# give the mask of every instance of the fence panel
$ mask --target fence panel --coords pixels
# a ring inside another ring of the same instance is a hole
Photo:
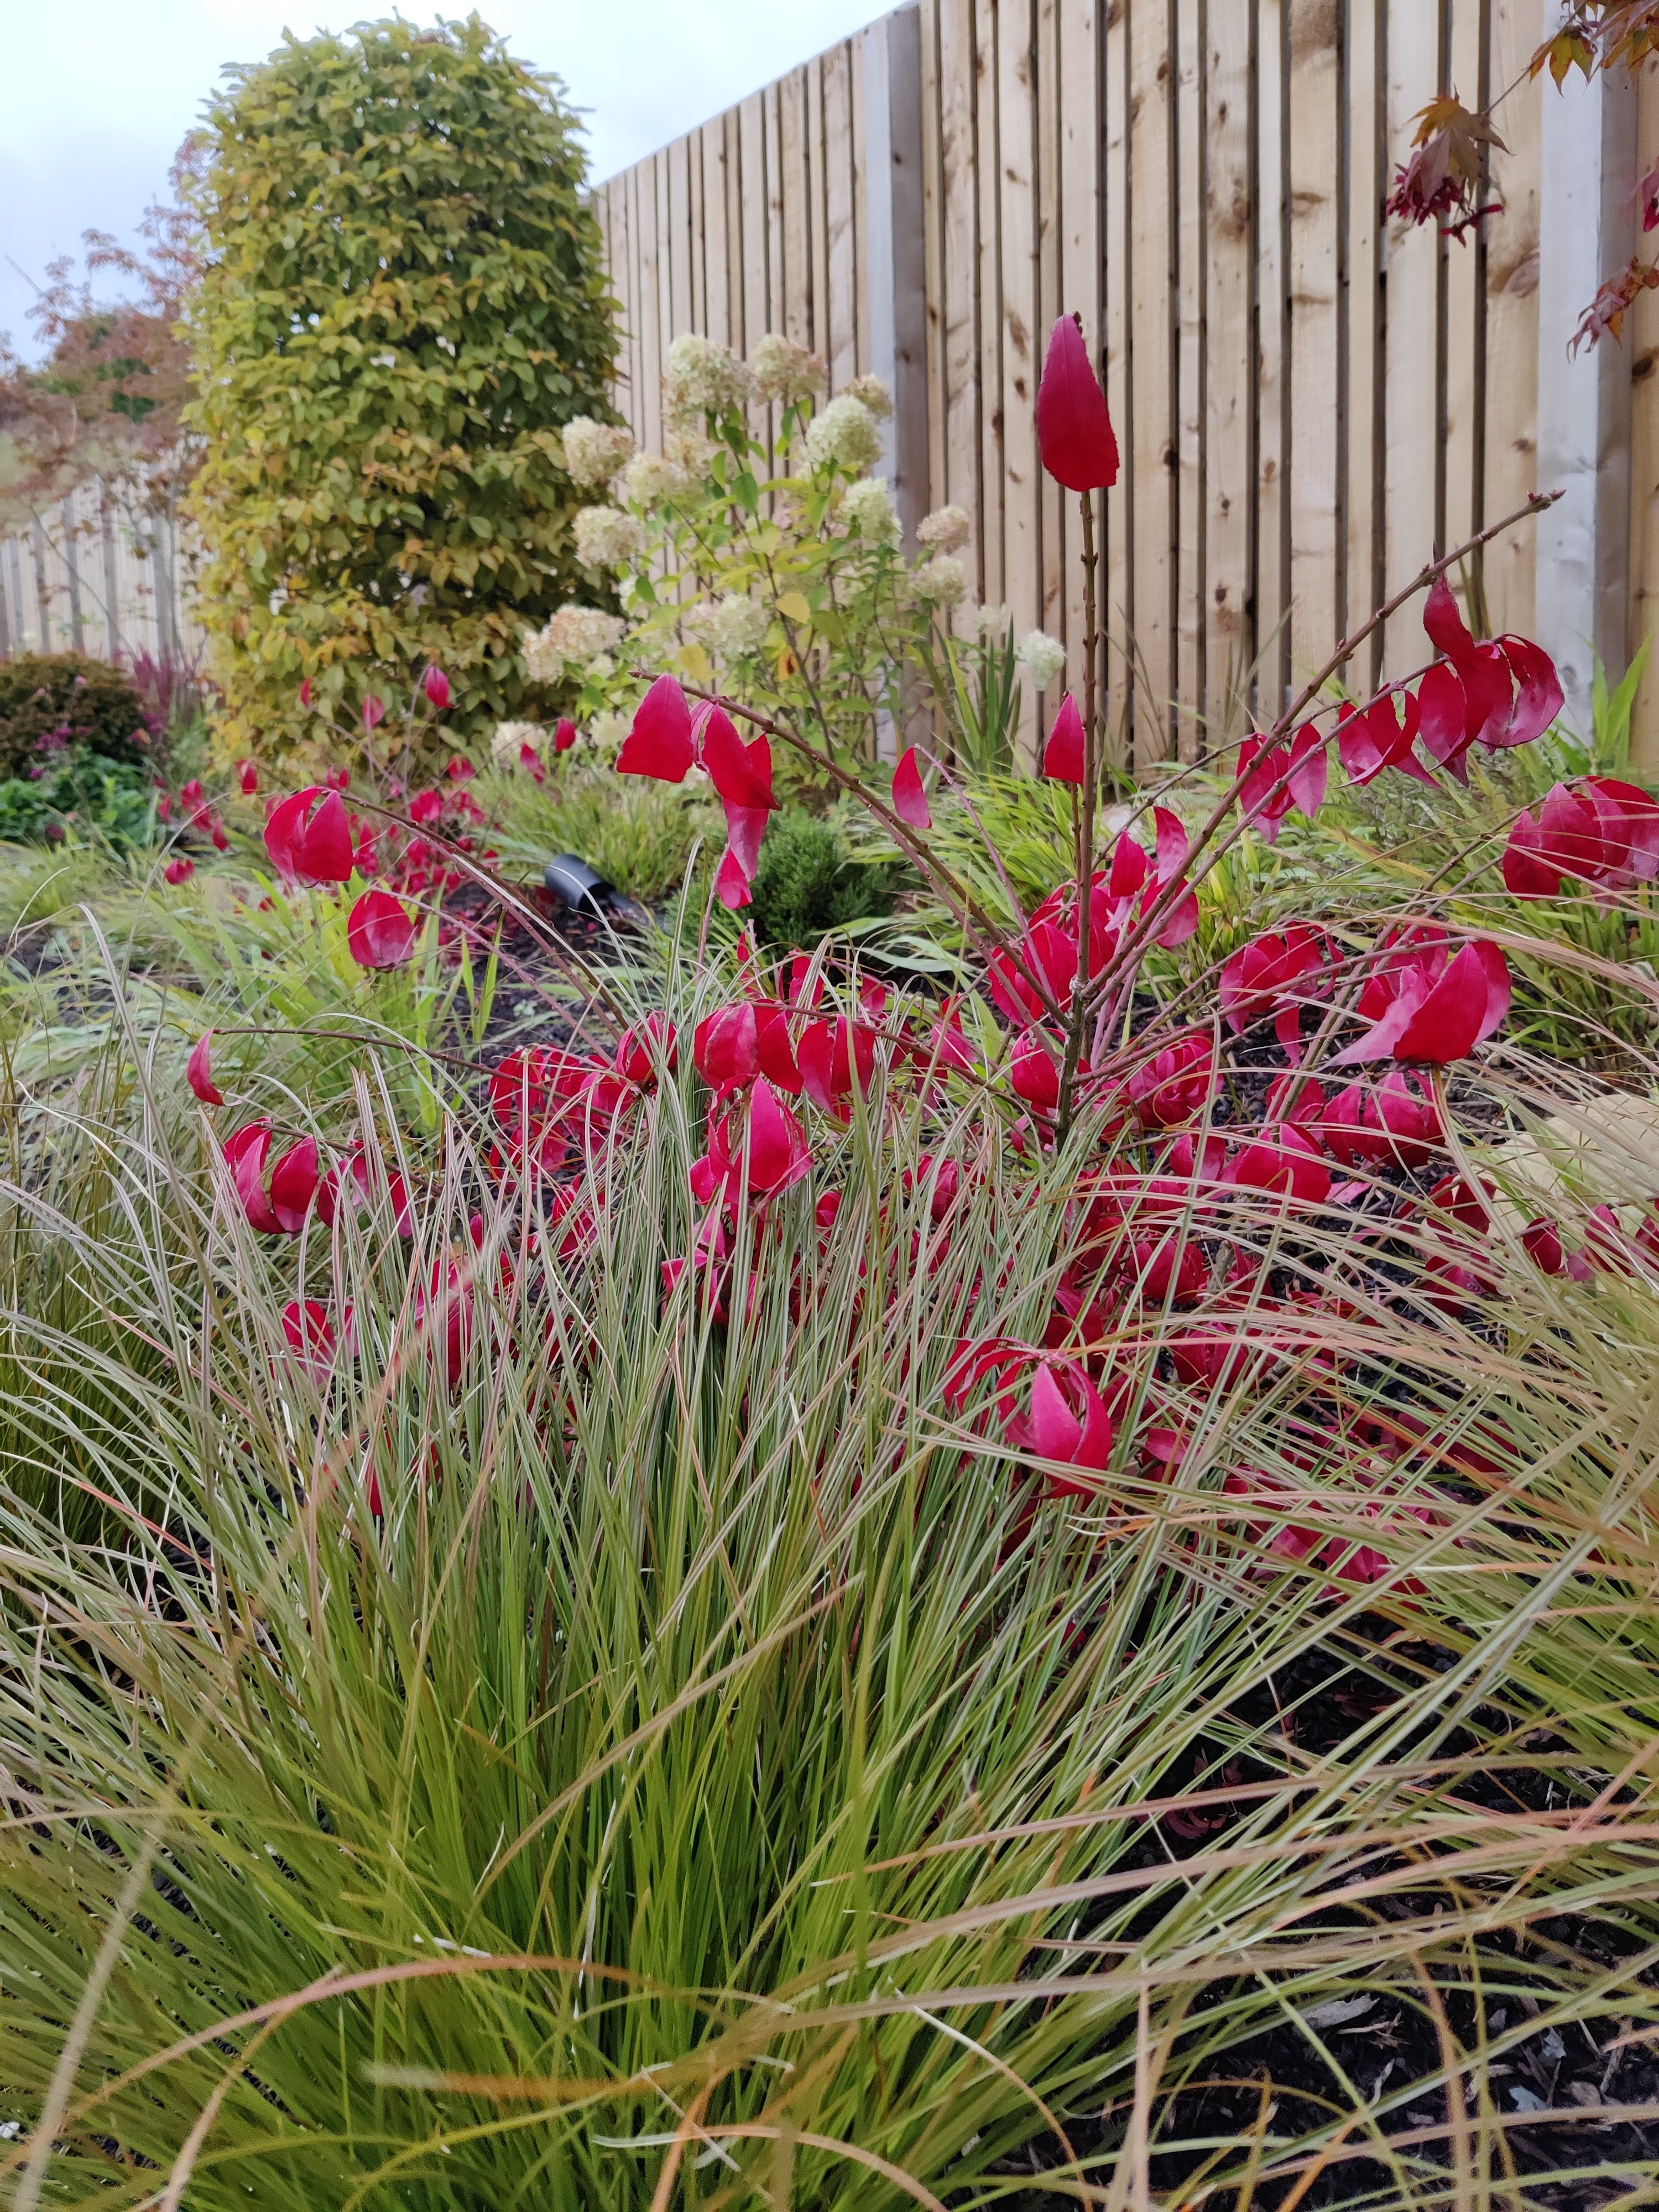
[[[27,528],[0,542],[0,653],[76,651],[106,659],[138,653],[198,660],[205,641],[191,611],[190,590],[195,557],[191,539],[165,514],[154,514],[95,478],[33,515]]]
[[[1075,514],[1034,473],[1032,392],[1052,314],[1076,308],[1095,346],[1125,452],[1122,479],[1102,511],[1102,595],[1110,720],[1141,759],[1215,740],[1249,714],[1265,715],[1425,559],[1521,503],[1536,481],[1540,360],[1557,380],[1570,331],[1540,310],[1543,84],[1525,78],[1547,0],[916,0],[793,73],[761,100],[745,103],[699,139],[727,149],[744,238],[742,316],[714,307],[724,245],[707,212],[708,325],[750,344],[769,326],[810,336],[840,386],[862,368],[889,373],[870,343],[890,323],[925,386],[926,430],[898,495],[908,520],[948,501],[969,512],[979,594],[1064,637],[1080,684],[1083,611]],[[1480,100],[1506,86],[1492,189],[1503,208],[1468,244],[1386,219],[1382,206],[1419,108],[1443,88]],[[891,149],[920,167],[927,282],[883,309],[868,288],[897,261],[870,233],[893,200],[867,177],[871,42],[911,43],[923,101],[914,146]],[[1659,297],[1642,296],[1615,375],[1601,367],[1598,407],[1625,406],[1634,486],[1619,551],[1632,647],[1659,599]],[[638,434],[653,440],[665,328],[648,275],[665,248],[648,230],[662,195],[641,187],[662,155],[604,186],[631,372],[622,401]],[[1537,591],[1534,531],[1523,527],[1453,579],[1475,620],[1493,630],[1569,625],[1581,603]],[[1350,672],[1356,686],[1419,665],[1425,648],[1414,606],[1366,646]],[[1659,674],[1638,702],[1638,755],[1659,763]],[[1595,270],[1574,267],[1558,290],[1588,300]]]
[[[1543,468],[1570,493],[1557,515],[1498,542],[1453,580],[1478,628],[1536,632],[1569,669],[1569,711],[1583,727],[1592,644],[1617,673],[1659,605],[1659,295],[1638,300],[1622,346],[1567,357],[1573,325],[1628,222],[1637,147],[1650,148],[1659,102],[1651,70],[1636,102],[1559,94],[1525,75],[1550,0],[914,0],[596,190],[622,327],[617,399],[642,443],[660,444],[662,361],[678,331],[698,329],[748,351],[768,329],[811,343],[840,386],[867,369],[895,383],[901,409],[888,467],[907,526],[947,501],[967,510],[978,595],[1063,638],[1073,687],[1084,680],[1078,518],[1036,469],[1032,404],[1048,322],[1076,309],[1096,351],[1124,451],[1120,486],[1098,505],[1103,681],[1111,726],[1136,759],[1195,749],[1265,715],[1428,556],[1522,503]],[[0,546],[0,646],[196,647],[176,534],[131,516],[90,486]],[[1505,86],[1490,193],[1502,206],[1467,244],[1386,218],[1382,205],[1419,108],[1440,89],[1478,100]],[[1355,686],[1420,665],[1419,611],[1410,606],[1356,657]],[[1659,671],[1638,698],[1635,756],[1659,765]],[[1558,174],[1546,222],[1540,184],[1547,159]],[[1028,708],[1028,752],[1042,725]]]

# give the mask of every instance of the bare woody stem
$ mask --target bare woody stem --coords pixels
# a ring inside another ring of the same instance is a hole
[[[878,822],[939,891],[981,958],[989,965],[993,953],[999,951],[1010,959],[1042,1000],[1046,1010],[1058,1021],[1066,1018],[1042,975],[1022,957],[1017,945],[933,853],[924,840],[859,778],[784,723],[748,708],[728,696],[686,685],[687,696],[714,705],[793,748],[849,793]]]
[[[1281,741],[1317,699],[1325,684],[1352,658],[1368,637],[1411,599],[1476,549],[1556,502],[1563,495],[1559,490],[1531,495],[1524,505],[1428,564],[1347,636],[1266,734],[1267,744]],[[1091,1007],[1146,945],[1176,896],[1202,880],[1248,826],[1242,821],[1199,872],[1164,885],[1102,975],[1090,985],[1087,995]],[[1237,800],[1246,775],[1240,772],[1224,793],[1191,843],[1191,856],[1206,851]],[[1262,796],[1263,807],[1289,785],[1288,767]]]
[[[1079,494],[1085,593],[1084,657],[1085,662],[1085,757],[1083,785],[1077,809],[1077,879],[1079,964],[1057,1106],[1057,1139],[1062,1142],[1070,1127],[1075,1089],[1088,1017],[1087,987],[1090,975],[1096,817],[1099,779],[1099,720],[1097,677],[1098,644],[1096,586],[1097,563],[1091,495],[1086,490]]]

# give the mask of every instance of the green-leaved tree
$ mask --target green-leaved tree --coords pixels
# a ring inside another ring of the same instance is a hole
[[[195,314],[199,395],[193,411],[208,450],[191,500],[210,554],[200,594],[228,705],[224,740],[237,750],[278,751],[307,734],[300,686],[350,715],[373,693],[393,708],[436,661],[454,688],[447,727],[464,737],[515,712],[526,687],[521,636],[582,587],[571,538],[572,488],[562,467],[558,428],[576,414],[605,416],[616,341],[598,224],[582,199],[586,160],[556,80],[526,68],[476,16],[426,30],[397,20],[283,46],[267,63],[239,70],[210,115],[212,148],[202,195],[210,260]]]

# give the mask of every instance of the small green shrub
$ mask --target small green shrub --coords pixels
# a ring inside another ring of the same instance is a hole
[[[753,887],[750,918],[757,941],[778,950],[810,950],[828,932],[891,912],[894,901],[890,878],[885,867],[854,860],[833,820],[792,809],[776,819],[768,836]]]
[[[57,842],[72,823],[96,832],[118,846],[144,842],[153,838],[155,822],[155,793],[141,769],[84,750],[70,756],[52,773],[36,778],[15,776],[0,782],[0,842],[33,843]]]
[[[521,774],[484,776],[476,787],[495,824],[489,837],[508,869],[538,874],[547,860],[562,852],[577,853],[628,897],[653,904],[677,892],[700,845],[705,858],[718,854],[726,830],[720,811],[703,793],[641,778],[621,779],[606,770],[574,761],[554,764],[540,787]]]
[[[360,25],[343,38],[289,39],[265,64],[238,70],[213,109],[204,210],[211,256],[194,318],[205,462],[191,495],[210,556],[200,597],[224,691],[226,750],[279,751],[310,738],[301,683],[354,723],[369,693],[393,707],[433,660],[447,671],[455,702],[445,726],[464,742],[515,712],[525,687],[520,641],[580,586],[559,429],[576,414],[608,415],[616,342],[597,221],[584,198],[585,155],[556,82],[520,64],[476,17],[427,29],[398,20]]]
[[[0,661],[0,775],[15,777],[39,765],[58,743],[82,749],[108,760],[136,766],[143,763],[153,733],[143,702],[126,672],[111,664],[75,653],[22,655]]]

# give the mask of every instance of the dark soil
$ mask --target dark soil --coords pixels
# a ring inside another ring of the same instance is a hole
[[[1440,2031],[1416,1981],[1391,1978],[1373,1987],[1354,1974],[1312,2009],[1309,2033],[1287,2021],[1239,2042],[1194,2081],[1158,2102],[1148,2168],[1155,2201],[1174,2207],[1260,2136],[1262,2167],[1273,2166],[1276,2148],[1357,2107],[1388,2104],[1373,2120],[1413,2169],[1426,2196],[1436,2168],[1448,2169],[1456,2114],[1434,2078],[1443,2068]],[[1611,2011],[1569,2026],[1525,2032],[1484,2070],[1503,2135],[1489,2177],[1503,2202],[1572,2212],[1651,2200],[1641,2184],[1659,2176],[1659,2038],[1632,2042],[1632,2013]],[[1463,1971],[1431,1970],[1449,2028],[1461,2052],[1471,2054],[1539,2018],[1563,1979],[1604,1974],[1631,1957],[1633,1988],[1654,1978],[1632,1963],[1638,1939],[1614,1920],[1542,1916],[1520,1937],[1503,1933],[1479,1945],[1479,1992]],[[1276,1723],[1310,1758],[1329,1753],[1392,1700],[1395,1656],[1416,1671],[1447,1662],[1428,1644],[1382,1655],[1355,1645],[1346,1655],[1333,1647],[1309,1654],[1238,1706],[1240,1721]],[[1370,2206],[1382,2212],[1399,2201],[1389,2167],[1363,2151],[1371,2122],[1364,2119],[1310,2184],[1297,2172],[1203,2197],[1218,2212]],[[1535,1731],[1516,1756],[1469,1773],[1457,1794],[1471,1806],[1535,1812],[1589,1798],[1598,1784],[1567,1760],[1565,1747]],[[1127,1863],[1156,1865],[1211,1847],[1236,1815],[1224,1802],[1167,1816],[1141,1838]],[[1121,2102],[1109,2113],[1074,2104],[1065,2122],[1075,2153],[1103,2160],[1093,2175],[1098,2186],[1124,2131]],[[1160,1784],[1159,1796],[1254,1781],[1269,1770],[1200,1749]],[[1058,2212],[1076,2198],[1034,2185],[1007,2199],[1014,2212]],[[1437,1891],[1391,1893],[1380,1904],[1389,1918],[1433,1911]],[[1036,2174],[1064,2160],[1060,2143],[1048,2136],[1033,2143],[1014,2171]],[[1480,1741],[1464,1733],[1438,1745],[1442,1756],[1479,1758]],[[1478,2091],[1465,2071],[1471,2152],[1479,2139]],[[1329,1925],[1363,1926],[1354,1911],[1333,1909]],[[1348,2076],[1345,2083],[1316,2046],[1316,2033]]]
[[[492,1065],[509,1051],[536,1043],[600,1048],[611,1041],[610,1022],[596,1011],[603,971],[616,967],[654,922],[647,911],[621,899],[595,906],[573,906],[539,884],[507,884],[506,898],[474,882],[450,893],[444,903],[445,922],[469,936],[477,962],[499,944],[499,972],[495,1002],[479,1057]]]

